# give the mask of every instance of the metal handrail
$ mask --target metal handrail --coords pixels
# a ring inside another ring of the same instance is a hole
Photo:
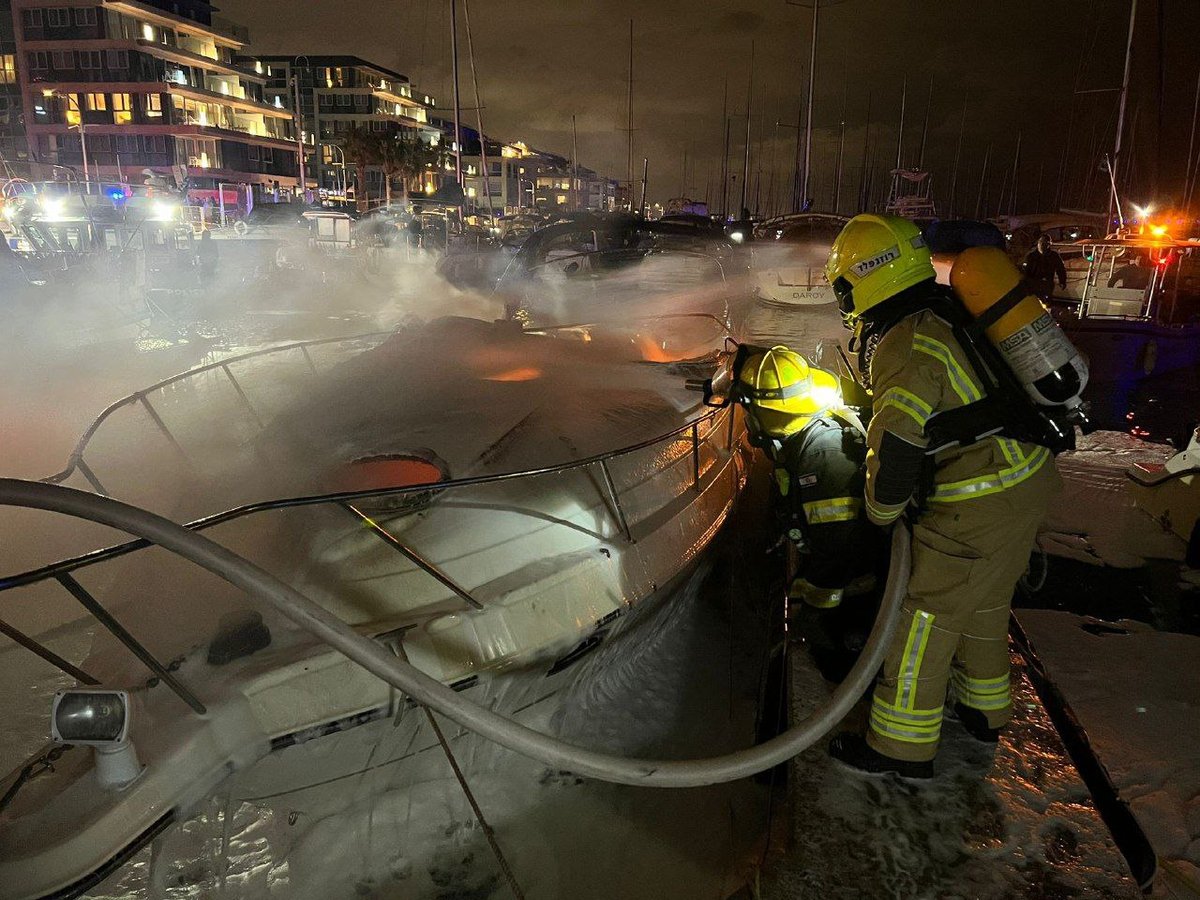
[[[619,448],[576,460],[518,471],[410,485],[274,499],[246,504],[195,520],[184,527],[197,532],[261,512],[305,506],[338,505],[367,525],[376,536],[477,611],[485,606],[438,568],[354,506],[355,501],[369,498],[398,496],[497,483],[554,474],[598,464],[604,484],[603,499],[628,543],[636,541],[608,465],[610,460],[660,444],[689,430],[694,489],[700,490],[699,425],[715,418],[719,410],[712,410],[668,432]],[[66,589],[102,625],[187,705],[200,715],[205,713],[205,705],[115,617],[73,577],[71,573],[151,546],[151,541],[136,539],[68,558],[42,567],[0,579],[0,592],[52,579]],[[51,483],[63,480],[77,469],[102,495],[104,488],[82,458],[89,441],[108,417],[119,408],[139,402],[186,461],[188,457],[146,397],[150,393],[194,375],[222,368],[243,401],[258,418],[228,366],[241,360],[299,348],[310,368],[316,371],[307,346],[375,337],[392,332],[378,332],[365,335],[313,340],[255,351],[172,376],[122,399],[106,408],[83,434],[64,471],[42,481]],[[94,684],[96,680],[35,640],[0,620],[0,633],[83,683]],[[734,422],[731,413],[726,450],[732,451]],[[705,441],[717,432],[711,427]]]
[[[145,404],[145,397],[177,382],[253,358],[311,346],[389,336],[393,331],[381,331],[341,337],[313,339],[263,348],[177,373],[138,391],[133,392],[113,402],[95,418],[81,436],[68,458],[68,465],[61,471],[39,480],[48,483],[60,483],[68,478],[78,469],[87,477],[87,473],[80,469],[82,458],[91,439],[108,418],[119,409],[141,402]]]
[[[486,485],[565,472],[598,464],[663,443],[687,431],[693,431],[693,440],[699,443],[698,425],[714,418],[723,410],[715,409],[668,432],[621,448],[566,462],[512,472],[490,474],[421,484],[291,497],[244,504],[185,523],[183,527],[200,531],[265,511],[328,504],[350,504],[365,499],[423,493],[435,489],[441,491]],[[131,553],[149,546],[149,542],[138,539],[91,551],[31,570],[0,578],[0,592],[35,583]]]
[[[260,512],[313,505],[336,504],[367,524],[378,537],[420,569],[459,596],[471,609],[484,610],[484,605],[433,565],[353,505],[354,500],[492,484],[574,470],[598,464],[605,488],[604,498],[628,543],[636,541],[609,468],[609,460],[666,442],[686,431],[690,432],[693,487],[700,490],[699,424],[713,420],[722,411],[717,408],[668,432],[619,449],[568,462],[520,471],[413,485],[279,499],[248,504],[193,521],[182,527],[196,532]],[[67,559],[0,580],[0,592],[52,579],[64,587],[89,613],[185,703],[201,716],[207,709],[196,695],[171,674],[171,667],[163,664],[72,576],[72,572],[152,546],[154,542],[140,538]],[[98,683],[93,677],[70,664],[41,643],[0,621],[0,632],[85,685]],[[731,409],[726,450],[733,450],[734,418]],[[706,439],[718,433],[714,427],[709,430]]]

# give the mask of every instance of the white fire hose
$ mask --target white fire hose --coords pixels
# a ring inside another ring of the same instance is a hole
[[[402,660],[269,573],[203,535],[150,512],[106,497],[58,485],[0,478],[0,505],[46,510],[100,523],[145,539],[187,559],[254,597],[266,601],[284,616],[415,701],[506,748],[551,767],[608,782],[655,787],[685,788],[735,781],[769,769],[803,752],[837,726],[872,683],[897,625],[910,574],[910,536],[901,525],[893,530],[889,574],[880,612],[858,662],[825,705],[804,721],[762,744],[719,757],[684,760],[630,759],[580,748],[531,729],[479,705]]]

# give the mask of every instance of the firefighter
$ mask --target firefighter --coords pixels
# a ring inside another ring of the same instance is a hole
[[[786,533],[799,553],[801,565],[789,588],[789,599],[821,611],[839,607],[850,581],[869,572],[873,560],[871,532],[862,515],[863,471],[866,432],[858,413],[844,402],[837,376],[812,366],[799,354],[783,346],[751,352],[740,364],[736,396],[743,403],[753,442],[764,449],[772,463]]]
[[[1007,627],[1013,587],[1026,566],[1039,522],[1060,483],[1049,449],[1005,433],[949,445],[928,456],[934,417],[983,400],[983,383],[964,347],[967,339],[951,325],[947,305],[959,301],[936,283],[930,254],[916,225],[901,218],[864,214],[851,219],[835,241],[825,270],[848,326],[855,334],[863,373],[872,394],[864,501],[867,515],[877,525],[890,526],[907,513],[912,529],[912,570],[903,615],[875,687],[866,734],[842,733],[830,743],[831,756],[860,771],[931,778],[949,690],[956,717],[973,738],[993,744],[1011,716]]]

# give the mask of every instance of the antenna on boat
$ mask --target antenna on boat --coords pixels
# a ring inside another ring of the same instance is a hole
[[[897,144],[895,168],[898,169],[902,168],[902,159],[903,137],[905,121],[906,107],[907,81],[907,75],[905,75],[902,84],[902,95],[900,109],[900,115],[897,139]]]
[[[1120,208],[1116,185],[1117,179],[1116,171],[1120,163],[1120,156],[1122,148],[1122,139],[1130,79],[1132,50],[1135,29],[1138,0],[1131,0],[1130,17],[1123,77],[1118,112],[1114,149],[1111,159],[1107,160],[1111,189],[1108,218],[1110,224],[1115,204],[1119,221],[1123,228],[1124,223]]]
[[[843,99],[839,125],[839,139],[835,170],[834,213],[839,215],[840,209],[843,173],[846,121],[846,113],[848,86],[844,70],[843,77]]]

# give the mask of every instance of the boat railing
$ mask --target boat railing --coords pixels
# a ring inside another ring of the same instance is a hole
[[[242,362],[267,356],[293,352],[298,352],[312,372],[316,373],[316,366],[309,352],[310,348],[327,344],[384,339],[394,332],[382,331],[349,336],[315,339],[272,346],[225,358],[178,373],[116,400],[107,407],[90,423],[69,455],[67,466],[60,471],[41,480],[50,483],[62,483],[77,472],[98,492],[104,494],[108,492],[84,457],[92,440],[101,427],[119,410],[139,405],[170,444],[177,445],[176,439],[149,398],[167,387],[219,369],[227,378],[244,409],[253,415],[258,416],[231,368]]]
[[[405,485],[278,498],[245,504],[187,522],[184,527],[198,532],[265,513],[307,507],[337,507],[354,517],[374,536],[454,594],[470,609],[483,610],[484,604],[435,565],[361,509],[361,501],[451,491],[559,475],[570,471],[591,470],[600,476],[595,481],[605,508],[626,543],[637,543],[633,528],[612,472],[613,461],[685,437],[690,444],[691,490],[703,490],[702,447],[724,443],[724,454],[732,453],[735,441],[735,417],[732,408],[711,409],[670,430],[620,448],[564,462],[514,471]],[[205,704],[173,672],[142,643],[75,578],[76,572],[155,546],[149,540],[135,539],[86,552],[43,566],[0,578],[0,593],[53,580],[83,606],[85,610],[197,714],[205,714]],[[109,406],[93,423],[75,449],[67,468],[44,481],[59,483],[77,469],[99,492],[105,493],[83,460],[90,438],[113,411],[132,404],[141,404],[150,411],[147,394],[192,375],[221,368],[236,360],[231,359],[194,369],[132,394]],[[0,633],[81,683],[94,686],[99,680],[0,618]],[[354,337],[301,342],[236,357],[241,360],[274,352],[298,350],[307,356],[306,347]],[[151,416],[173,442],[174,438],[156,412]],[[727,416],[727,427],[718,427],[717,417]]]

